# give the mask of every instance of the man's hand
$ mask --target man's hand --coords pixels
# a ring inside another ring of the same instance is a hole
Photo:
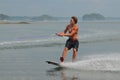
[[[58,36],[59,36],[63,37],[65,33],[64,32],[60,32],[55,34]]]

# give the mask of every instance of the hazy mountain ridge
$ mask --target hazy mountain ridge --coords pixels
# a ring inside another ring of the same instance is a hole
[[[0,20],[4,20],[13,21],[57,21],[64,20],[68,20],[71,18],[69,17],[56,17],[49,15],[33,16],[30,17],[26,16],[9,16],[4,14],[0,14]],[[120,17],[104,17],[103,15],[91,13],[92,14],[86,14],[81,17],[78,17],[80,21],[81,20],[91,20],[89,21],[94,20],[120,20]]]

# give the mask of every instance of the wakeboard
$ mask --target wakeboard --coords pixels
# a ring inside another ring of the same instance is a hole
[[[50,64],[60,67],[62,67],[60,64],[52,61],[45,61],[49,64]]]

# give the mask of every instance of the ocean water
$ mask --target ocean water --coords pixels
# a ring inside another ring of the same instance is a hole
[[[60,68],[53,65],[48,65],[45,61],[49,60],[59,62],[59,57],[60,57],[64,47],[65,42],[67,38],[65,37],[59,37],[54,34],[61,31],[63,31],[66,26],[69,22],[70,21],[66,22],[35,22],[31,24],[0,24],[0,80],[120,80],[120,48],[120,21],[104,21],[84,22],[80,22],[78,23],[79,27],[79,40],[80,44],[76,62],[72,63],[72,50],[68,51],[67,56],[65,60],[65,63],[62,65],[66,67],[67,68]]]

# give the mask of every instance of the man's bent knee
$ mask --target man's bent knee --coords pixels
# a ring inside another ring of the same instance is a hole
[[[68,48],[66,47],[65,46],[64,51],[68,51]]]
[[[77,51],[74,47],[73,52],[76,53],[77,53]]]

